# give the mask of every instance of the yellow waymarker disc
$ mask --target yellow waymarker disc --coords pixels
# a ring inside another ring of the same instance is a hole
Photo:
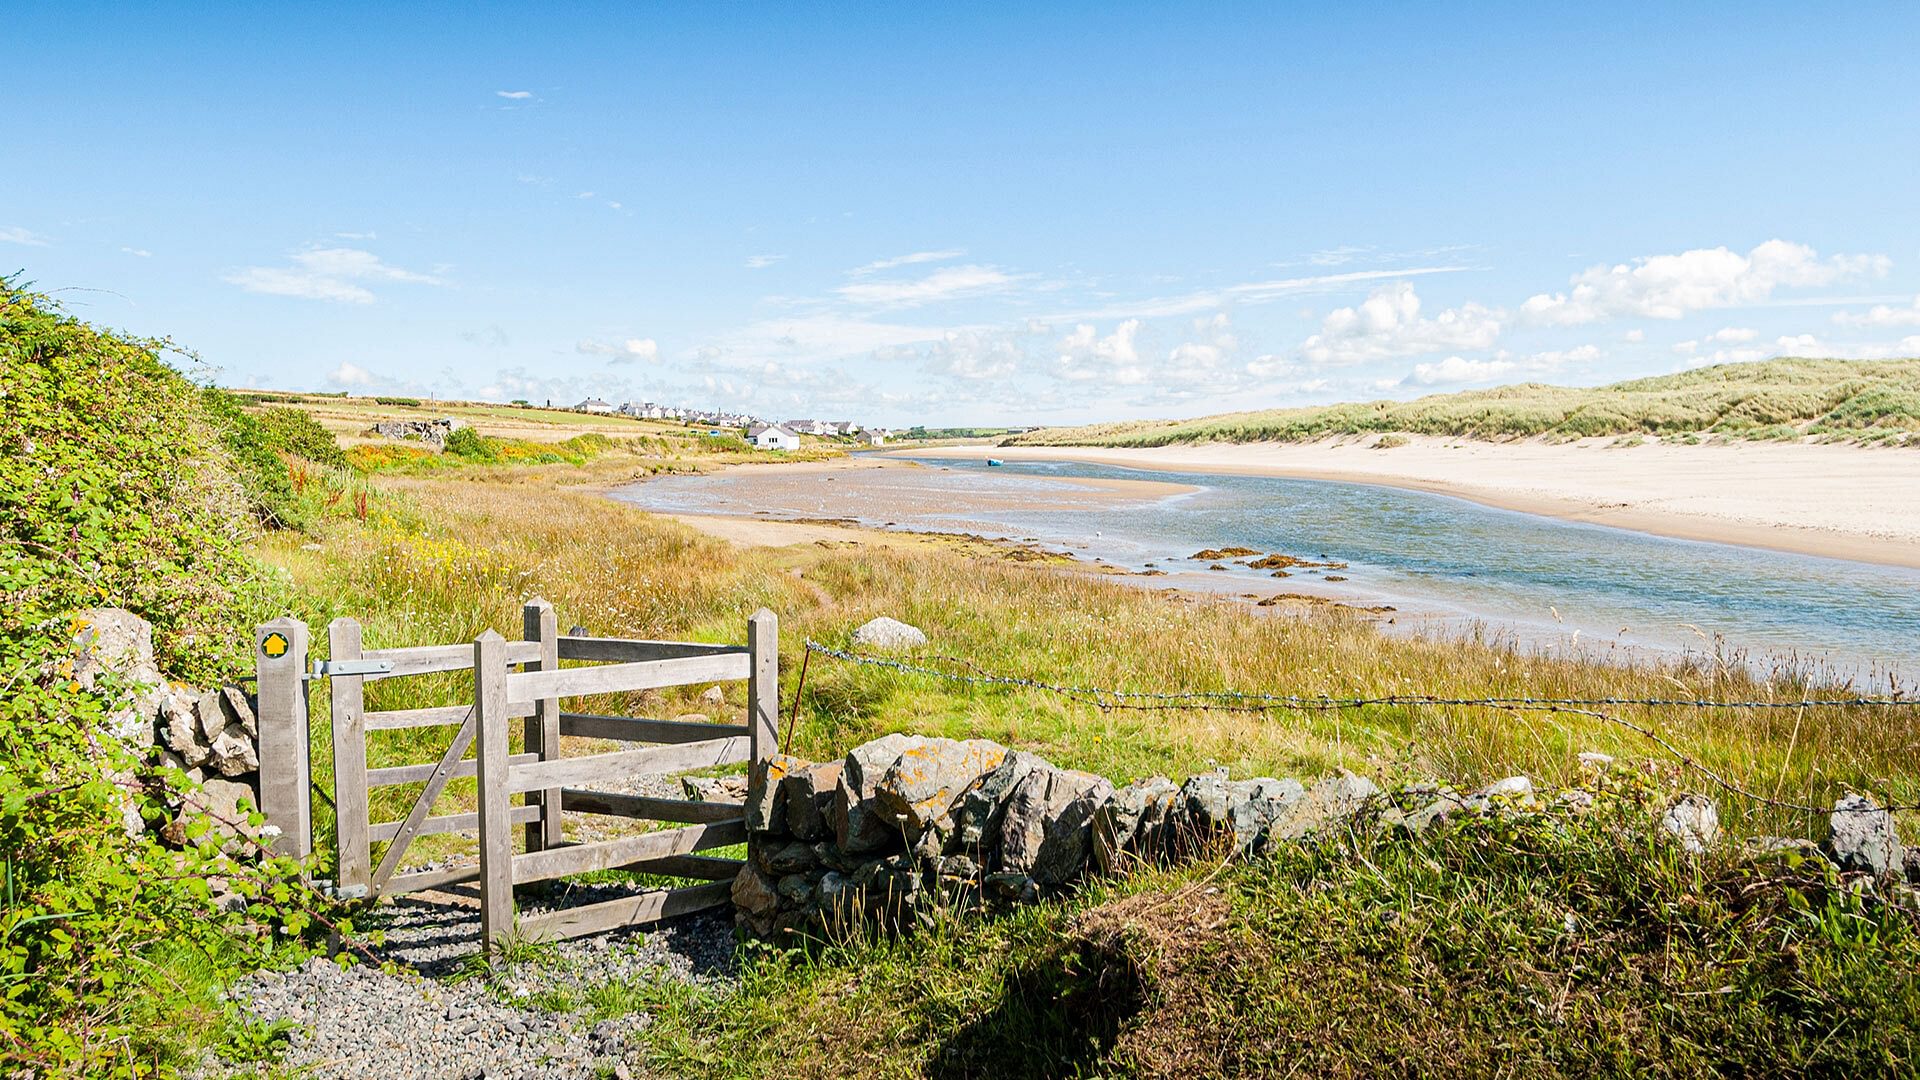
[[[270,658],[277,658],[285,655],[290,647],[286,636],[278,632],[274,632],[267,635],[261,643],[261,649],[264,655]]]

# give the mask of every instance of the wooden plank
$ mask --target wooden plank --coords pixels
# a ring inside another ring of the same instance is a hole
[[[473,812],[424,818],[416,832],[415,836],[475,830],[478,826],[478,814]],[[375,842],[389,841],[397,834],[404,822],[399,820],[372,824],[369,828],[369,838]],[[510,819],[515,824],[538,820],[541,808],[528,806],[512,807]]]
[[[375,768],[367,770],[367,785],[371,788],[423,782],[430,778],[437,767],[436,763],[430,762],[410,765]],[[469,777],[477,775],[476,759],[469,758],[458,763],[452,773],[452,777]],[[539,759],[532,754],[516,754],[507,759],[510,765],[532,764]]]
[[[305,622],[285,616],[257,627],[255,638],[256,685],[260,767],[260,812],[282,832],[273,842],[274,852],[304,860],[312,850],[308,699],[305,678],[309,646],[309,630]]]
[[[679,855],[629,864],[618,868],[624,871],[688,878],[706,881],[732,881],[746,864],[744,860],[698,855]]]
[[[430,816],[431,808],[438,799],[454,769],[465,755],[474,738],[475,722],[470,710],[468,718],[455,732],[442,756],[389,844],[371,878],[370,890],[375,896],[397,868],[406,849],[420,829],[421,824]]]
[[[730,902],[731,883],[725,881],[677,889],[655,891],[529,917],[522,922],[521,931],[529,940],[556,940],[603,932],[629,926],[644,925],[669,917],[710,909]]]
[[[363,676],[339,676],[328,679],[331,700],[337,878],[341,888],[369,888],[372,867],[367,829],[369,822],[368,793],[370,778],[366,763]],[[362,659],[362,628],[356,620],[343,616],[328,624],[329,660],[346,661]]]
[[[565,788],[562,799],[565,810],[613,816],[671,822],[704,823],[743,820],[744,809],[741,804],[733,803],[668,799]]]
[[[546,880],[741,843],[747,838],[744,821],[692,825],[590,844],[563,847],[519,855],[512,860],[512,880],[515,884]]]
[[[579,757],[533,762],[513,767],[506,782],[506,791],[515,793],[625,779],[635,775],[670,772],[735,763],[745,760],[750,746],[743,735],[670,746],[662,746]]]
[[[743,724],[728,724],[618,717],[562,712],[559,716],[561,735],[617,741],[663,744],[678,744],[748,734],[749,728]]]
[[[604,693],[624,692],[746,678],[749,670],[748,658],[743,652],[719,655],[627,663],[549,671],[535,671],[509,675],[508,698],[510,702],[527,702],[549,697],[568,697]]]
[[[363,715],[366,730],[390,730],[462,724],[471,715],[471,704],[450,706],[367,712]]]
[[[372,660],[386,660],[394,665],[390,672],[363,676],[368,681],[470,669],[473,659],[472,644],[451,644],[367,650],[361,658]],[[538,642],[507,642],[507,662],[511,664],[525,663],[539,658]]]
[[[390,897],[439,888],[450,885],[479,880],[480,868],[476,863],[465,866],[395,875],[388,883],[382,894]]]
[[[757,764],[769,760],[777,749],[777,730],[779,709],[778,690],[778,619],[772,611],[762,607],[749,618],[748,645],[750,651],[749,706],[748,724],[751,729],[749,759]],[[754,768],[750,775],[757,779],[764,777],[765,769]],[[753,803],[754,795],[750,793],[748,801]]]
[[[552,603],[536,597],[523,607],[523,638],[539,646],[539,656],[526,666],[526,670],[559,670],[557,617]],[[545,761],[562,757],[560,701],[557,697],[544,697],[535,702],[534,713],[525,720],[524,747]],[[562,800],[558,785],[548,789],[530,793],[528,803],[542,809],[541,819],[528,825],[525,831],[525,849],[531,851],[560,844],[563,839]]]
[[[668,641],[562,636],[558,640],[559,659],[604,662],[638,662],[746,652],[742,646]]]
[[[368,712],[364,714],[365,728],[370,731],[452,725],[462,723],[470,712],[472,705],[458,705],[415,709]],[[529,716],[533,714],[533,704],[527,703],[519,709],[509,708],[509,717]]]
[[[477,757],[482,949],[486,951],[513,931],[514,854],[507,783],[511,770],[508,759],[510,719],[506,715],[506,641],[497,633],[490,630],[482,633],[473,644],[473,666]]]

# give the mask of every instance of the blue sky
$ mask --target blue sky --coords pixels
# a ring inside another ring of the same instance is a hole
[[[6,25],[8,127],[0,146],[0,262],[91,320],[177,339],[232,385],[570,402],[588,394],[882,423],[1056,423],[1392,397],[1526,380],[1584,383],[1780,355],[1920,355],[1920,79],[1912,60],[1920,7],[1771,5],[1352,7],[1326,12],[1267,5],[846,6],[636,5],[251,8],[10,4]]]

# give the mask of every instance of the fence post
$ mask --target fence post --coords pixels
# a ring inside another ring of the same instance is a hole
[[[363,675],[336,675],[329,677],[333,758],[336,850],[336,885],[343,896],[365,895],[371,883],[369,808]],[[334,619],[328,626],[329,656],[331,663],[362,658],[362,625],[348,616]]]
[[[750,776],[761,777],[766,772],[760,764],[771,758],[777,747],[778,697],[778,619],[772,611],[762,608],[751,616],[748,623],[748,644],[750,663],[749,686],[749,704]],[[750,793],[749,802],[753,802],[754,793]]]
[[[523,639],[540,642],[540,659],[525,665],[525,670],[557,670],[559,666],[557,617],[553,604],[542,598],[533,598],[523,608]],[[545,761],[561,757],[560,722],[560,699],[545,698],[535,702],[535,713],[526,719],[524,729],[524,749]],[[562,801],[559,787],[528,794],[528,802],[541,807],[540,817],[526,825],[526,851],[535,851],[558,846],[563,842]]]
[[[474,640],[474,721],[476,725],[482,945],[484,952],[513,929],[513,867],[514,847],[507,787],[509,766],[507,675],[505,641],[496,631],[487,630]]]
[[[304,860],[312,851],[308,705],[305,680],[310,634],[306,623],[287,616],[256,627],[255,646],[260,798],[259,811],[281,832],[272,845],[277,853]]]

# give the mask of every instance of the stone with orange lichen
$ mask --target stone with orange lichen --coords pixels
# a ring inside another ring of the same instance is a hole
[[[983,775],[998,767],[1007,756],[1007,748],[991,741],[930,738],[904,750],[878,783],[874,797],[884,811],[902,824],[910,841],[932,826],[944,832],[951,832],[952,811],[960,796]]]

